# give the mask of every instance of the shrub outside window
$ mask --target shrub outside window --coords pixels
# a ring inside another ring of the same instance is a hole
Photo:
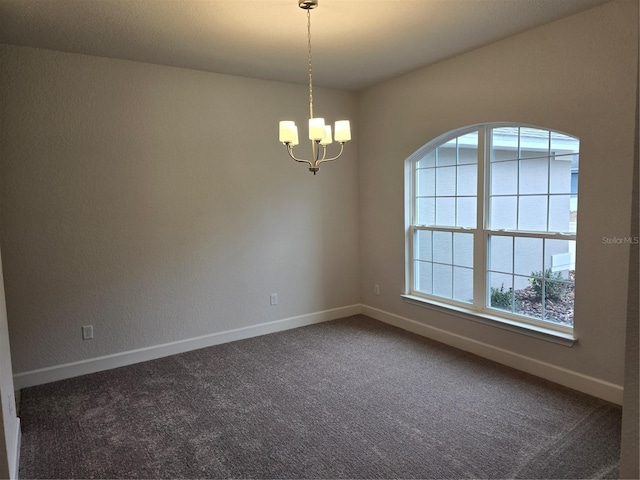
[[[541,128],[509,124],[490,124],[453,131],[427,144],[408,159],[411,173],[408,188],[408,295],[500,318],[568,333],[572,333],[575,277],[575,248],[577,227],[579,140],[575,137]]]

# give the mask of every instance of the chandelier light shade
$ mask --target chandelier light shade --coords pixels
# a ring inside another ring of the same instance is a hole
[[[333,137],[331,125],[325,124],[324,118],[314,117],[313,108],[313,90],[312,67],[311,42],[310,11],[318,6],[318,0],[298,0],[298,7],[307,10],[308,56],[309,88],[309,115],[308,134],[312,149],[312,160],[297,158],[292,151],[299,143],[298,129],[294,121],[286,120],[279,122],[279,141],[284,144],[290,157],[297,162],[308,163],[310,171],[316,174],[321,163],[335,160],[342,155],[345,143],[351,139],[350,123],[347,119],[334,122]],[[334,141],[340,144],[340,149],[337,155],[327,158],[327,146]]]

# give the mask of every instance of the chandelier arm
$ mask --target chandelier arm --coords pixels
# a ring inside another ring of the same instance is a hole
[[[314,167],[313,166],[312,162],[309,161],[304,159],[300,159],[296,158],[293,154],[293,146],[292,146],[288,143],[286,144],[287,150],[287,151],[290,157],[297,162],[303,163],[307,163],[310,167]]]
[[[335,160],[339,158],[342,154],[344,149],[344,142],[340,142],[340,149],[339,153],[335,156],[331,158],[324,158],[318,161],[318,165],[321,163]]]
[[[319,141],[315,141],[312,143],[315,143],[315,147],[313,151],[313,156],[314,162],[316,165],[322,162],[326,156],[326,145],[322,145]],[[321,146],[323,150],[322,152],[322,156],[320,156],[320,148]]]

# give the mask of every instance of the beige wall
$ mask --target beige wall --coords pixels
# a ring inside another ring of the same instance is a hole
[[[387,313],[406,318],[500,349],[621,386],[623,381],[629,245],[604,245],[601,238],[629,236],[636,75],[638,58],[638,2],[629,0],[611,3],[541,27],[365,90],[359,98],[358,130],[361,167],[360,185],[361,287],[362,303]],[[404,291],[404,160],[418,148],[447,131],[472,124],[496,121],[522,122],[564,132],[581,138],[575,329],[579,342],[570,348],[405,303],[400,296]],[[380,296],[374,295],[373,284],[380,284]]]
[[[2,110],[0,136],[2,223],[1,237],[14,374],[359,303],[357,148],[355,137],[341,160],[323,165],[317,177],[289,158],[278,139],[278,120],[291,119],[303,124],[308,116],[308,91],[306,87],[132,62],[3,45],[0,49],[0,103]],[[316,111],[330,120],[354,119],[356,108],[355,94],[319,89],[314,90]],[[94,325],[95,339],[81,340],[81,325]],[[270,307],[269,294],[278,293],[278,305]],[[310,148],[305,141],[300,154],[308,157]]]

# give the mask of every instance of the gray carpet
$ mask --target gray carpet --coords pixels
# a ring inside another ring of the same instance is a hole
[[[618,469],[621,408],[361,316],[349,318],[203,349],[149,362],[22,390],[20,415],[23,429],[20,478],[616,478]]]

